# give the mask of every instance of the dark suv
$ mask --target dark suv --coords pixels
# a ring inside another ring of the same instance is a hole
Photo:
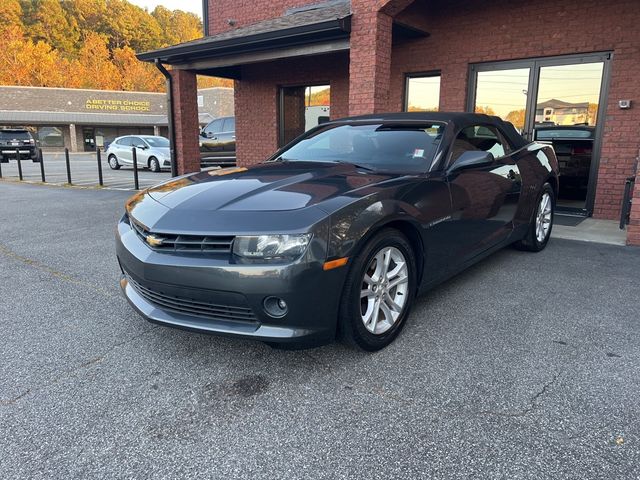
[[[20,159],[31,159],[34,163],[39,161],[36,147],[36,143],[33,137],[29,131],[25,129],[6,129],[0,129],[0,162],[7,163],[11,159],[16,159],[16,149],[19,149]]]
[[[235,117],[221,117],[211,122],[201,130],[199,139],[201,162],[202,166],[234,166],[236,162]]]

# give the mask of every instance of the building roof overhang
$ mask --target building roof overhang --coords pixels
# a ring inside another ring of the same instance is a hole
[[[240,79],[240,66],[248,64],[295,57],[325,54],[349,50],[350,46],[351,18],[351,1],[335,0],[325,3],[292,9],[282,16],[178,45],[143,53],[136,55],[141,61],[168,63],[174,68],[192,70],[201,74],[217,76]],[[403,23],[394,22],[393,31],[394,37],[411,38],[425,37],[429,34]]]

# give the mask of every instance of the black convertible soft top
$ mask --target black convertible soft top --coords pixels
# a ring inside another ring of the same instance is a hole
[[[522,137],[510,122],[506,122],[499,117],[482,114],[459,112],[403,112],[395,113],[371,114],[351,117],[335,120],[336,123],[366,121],[394,122],[411,121],[440,122],[452,124],[457,131],[467,127],[482,124],[494,125],[504,132],[511,144],[517,149],[521,148],[530,143]]]

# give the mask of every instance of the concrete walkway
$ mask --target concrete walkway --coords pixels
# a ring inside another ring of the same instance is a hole
[[[552,237],[556,238],[614,245],[626,245],[626,230],[620,230],[619,225],[617,221],[588,218],[576,226],[572,226],[554,225],[552,232]]]

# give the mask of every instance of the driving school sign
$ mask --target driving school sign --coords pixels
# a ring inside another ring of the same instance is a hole
[[[106,111],[131,112],[149,112],[151,106],[149,101],[112,100],[102,99],[87,99],[85,105],[85,109],[89,110]]]

